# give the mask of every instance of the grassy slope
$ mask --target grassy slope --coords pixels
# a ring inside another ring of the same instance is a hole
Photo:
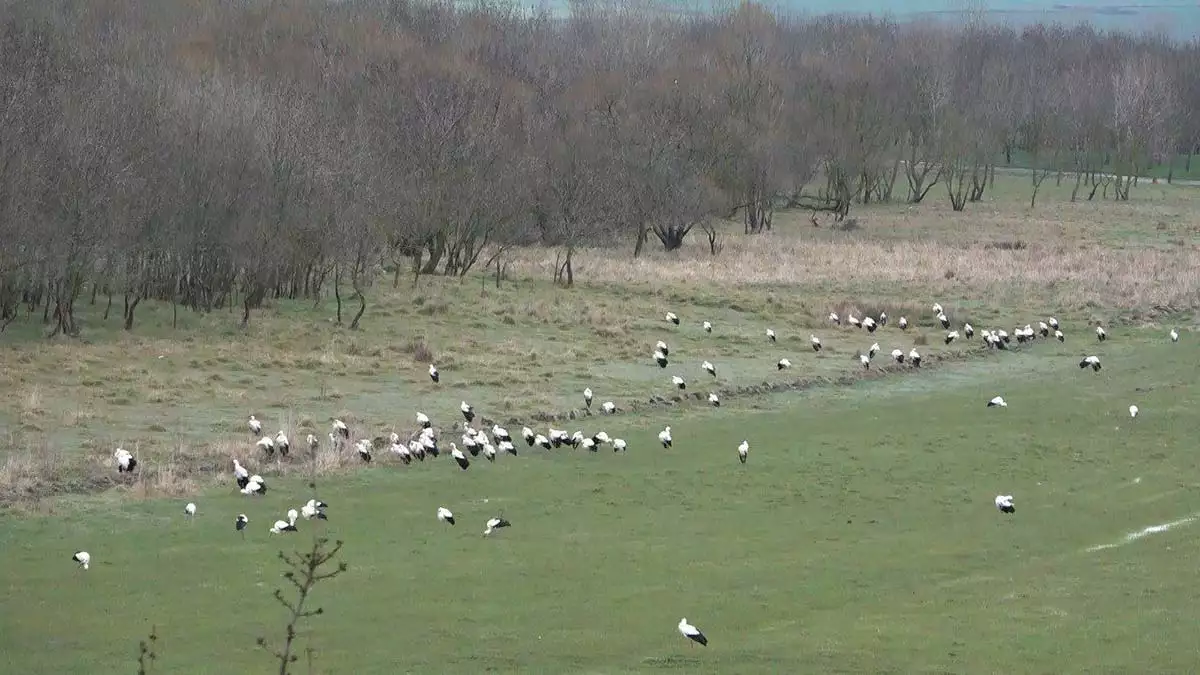
[[[631,416],[606,421],[607,429],[631,442],[629,454],[531,453],[461,472],[445,459],[404,470],[381,466],[329,484],[321,496],[332,503],[329,533],[345,540],[350,573],[317,590],[327,615],[311,622],[321,672],[355,673],[524,671],[529,672],[985,672],[1186,671],[1200,657],[1189,632],[1197,598],[1193,562],[1200,546],[1186,527],[1092,554],[1088,546],[1117,542],[1128,532],[1194,514],[1195,367],[1193,337],[1173,346],[1159,332],[1120,331],[1107,344],[1088,349],[1106,360],[1099,375],[1076,367],[1079,345],[1040,344],[1022,353],[998,354],[928,374],[774,397],[769,411],[750,411],[751,399],[722,410],[682,412],[674,418]],[[292,479],[258,502],[217,490],[198,499],[201,514],[191,527],[182,522],[181,501],[80,501],[59,505],[53,516],[9,520],[0,531],[0,563],[7,584],[0,595],[0,661],[5,672],[128,673],[139,636],[158,624],[164,672],[247,672],[263,662],[253,638],[281,630],[281,611],[270,598],[280,566],[273,553],[288,542],[264,531],[277,514],[303,500],[302,484]],[[707,631],[713,644],[700,652],[671,631],[683,614]],[[515,525],[492,540],[481,538],[482,521],[501,508]],[[677,448],[665,452],[652,444],[663,419],[673,424]],[[999,491],[1016,495],[1018,514],[1003,518],[990,503]],[[79,546],[93,552],[93,570],[79,575],[68,558]],[[454,508],[461,523],[451,530],[432,519],[439,503]],[[232,534],[232,517],[243,510],[253,519],[246,543]],[[745,436],[753,445],[750,464],[739,466],[732,449]],[[987,410],[982,403],[997,392],[1007,396],[1009,409]],[[1132,424],[1124,410],[1133,401],[1144,411]]]

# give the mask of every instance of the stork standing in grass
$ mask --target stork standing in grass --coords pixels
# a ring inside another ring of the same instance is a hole
[[[451,443],[451,455],[452,457],[464,472],[469,468],[470,462],[466,455],[460,450],[457,447],[454,443]]]
[[[867,316],[862,319],[861,325],[870,333],[874,333],[877,327],[876,321],[870,317]]]
[[[501,528],[510,527],[511,525],[510,521],[502,517],[493,517],[487,521],[484,536],[488,536],[495,530]]]
[[[1007,403],[1002,396],[995,396],[987,403],[987,407],[1007,407]]]
[[[653,357],[660,368],[665,369],[669,362],[667,356],[661,349],[658,349],[654,352]]]
[[[1055,329],[1055,339],[1061,343],[1065,341],[1065,337],[1064,333],[1060,330]]]
[[[840,318],[837,313],[831,312],[828,317],[828,320],[833,323],[840,326],[841,324]]]
[[[1104,342],[1107,338],[1107,334],[1105,330],[1101,325],[1097,325],[1095,331],[1099,342]]]
[[[859,357],[860,362],[864,369],[869,369],[871,361],[870,355],[864,354],[860,354]]]
[[[906,331],[908,327],[908,321],[905,316],[901,316],[897,323],[898,327],[903,331]]]
[[[672,377],[672,384],[680,390],[686,390],[686,384],[684,380],[680,376],[676,375]]]
[[[873,343],[870,347],[868,351],[868,357],[872,359],[874,358],[881,348],[878,343]]]
[[[137,459],[133,457],[132,453],[122,448],[117,448],[113,454],[118,469],[118,473],[129,473],[134,471],[138,464]]]
[[[250,431],[251,435],[256,437],[261,435],[261,431],[262,427],[261,422],[252,414],[249,419],[248,424]]]
[[[1092,368],[1095,373],[1101,370],[1101,364],[1099,358],[1094,355],[1084,357],[1079,364],[1080,369]]]
[[[311,453],[315,453],[319,447],[319,439],[315,435],[311,433],[307,435],[306,441],[309,449]]]
[[[611,401],[606,401],[608,402],[603,403],[601,409],[604,414],[608,414],[610,415],[616,413],[616,407],[615,403]]]
[[[238,514],[238,515],[235,521],[235,528],[238,533],[239,531],[244,541],[246,527],[249,521],[245,514]]]
[[[612,445],[614,452],[623,452],[627,450],[627,444],[625,440],[620,438],[616,438],[612,440]]]
[[[959,337],[958,331],[951,331],[947,333],[944,339],[944,344],[949,345],[950,344]]]
[[[361,460],[369,464],[372,460],[373,446],[371,441],[367,439],[361,439],[355,444],[355,448]]]
[[[701,364],[703,370],[709,374],[714,377],[716,376],[715,365],[706,360]]]
[[[943,313],[938,313],[937,318],[944,329],[948,329],[950,326],[950,321],[948,317]]]
[[[534,431],[530,428],[526,426],[522,430],[522,437],[526,442],[528,446],[532,447],[535,443],[536,435]]]
[[[1128,410],[1131,418],[1136,418],[1139,413],[1139,407],[1136,405],[1130,405]]]
[[[689,623],[686,618],[681,618],[677,627],[680,634],[692,641],[702,646],[707,646],[708,640],[704,634],[695,626]]]
[[[1000,512],[1007,514],[1011,514],[1015,512],[1015,508],[1012,495],[999,495],[995,497],[995,505]]]
[[[815,334],[810,336],[810,340],[811,346],[814,352],[819,352],[822,348],[822,344],[819,338]]]
[[[720,400],[718,396],[715,392],[711,392],[708,396],[708,402],[714,407],[720,407]]]
[[[747,440],[743,440],[737,448],[737,451],[740,463],[745,464],[747,460],[749,448],[749,444]]]
[[[589,388],[584,388],[583,395],[585,404],[585,408],[590,410],[592,404],[593,398],[593,391]]]
[[[905,356],[901,349],[896,349],[892,350],[891,355],[895,362],[899,364],[903,364]]]
[[[418,423],[422,429],[427,429],[431,428],[431,421],[429,417],[422,412],[418,411],[416,417]]]
[[[671,448],[673,443],[670,426],[666,426],[658,435],[658,439],[664,448]]]
[[[430,364],[429,367],[428,372],[432,382],[436,384],[440,381],[440,374],[438,370],[434,364]]]
[[[72,555],[72,560],[78,563],[83,570],[89,570],[91,555],[86,551],[77,551]]]
[[[197,507],[195,503],[189,503],[184,507],[184,514],[190,523],[197,512]]]
[[[272,437],[264,435],[256,444],[256,447],[263,451],[267,457],[273,457],[275,452],[275,442]]]
[[[707,333],[712,333],[712,324],[708,321],[704,321],[702,325],[703,330]]]
[[[1178,342],[1179,338],[1179,334],[1175,328],[1172,328],[1169,334],[1170,338],[1172,342]]]
[[[290,449],[290,443],[288,438],[281,429],[277,434],[274,440],[275,447],[279,451],[280,455],[286,457]]]
[[[912,366],[916,367],[920,367],[921,362],[922,358],[918,351],[917,351],[915,347],[909,353],[908,357]]]
[[[777,370],[783,370],[792,366],[791,362],[786,358],[781,358],[777,363]]]
[[[769,342],[774,343],[777,341],[776,334],[773,329],[767,329],[766,334]]]
[[[468,424],[472,422],[475,416],[475,413],[472,406],[465,401],[460,402],[460,410],[465,420]]]
[[[341,419],[335,419],[332,423],[333,433],[336,434],[342,438],[348,440],[350,434],[347,426]]]
[[[656,350],[662,352],[662,355],[669,356],[670,351],[666,341],[658,340],[655,346]]]
[[[250,475],[243,465],[235,458],[233,459],[234,467],[234,476],[239,489],[245,488],[250,481]]]
[[[962,331],[964,336],[968,339],[974,338],[975,331],[973,326],[968,322],[964,324]]]
[[[438,507],[436,514],[438,521],[446,523],[454,526],[455,522],[454,514],[447,508],[443,507]]]
[[[676,325],[679,325],[680,321],[677,315],[673,312],[668,311],[665,316],[666,320]]]

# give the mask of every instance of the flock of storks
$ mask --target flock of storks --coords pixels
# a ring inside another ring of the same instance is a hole
[[[454,441],[449,444],[451,457],[462,471],[471,467],[471,459],[481,456],[494,463],[498,454],[519,454],[510,432],[495,423],[488,432],[473,425],[477,417],[473,406],[462,400],[461,407],[461,440],[465,453]],[[591,435],[552,428],[543,435],[526,426],[520,435],[527,446],[547,449],[568,447],[596,452],[607,443],[616,453],[628,450],[626,441],[599,431]],[[406,441],[395,432],[389,433],[389,452],[405,465],[440,456],[438,433],[428,415],[417,412],[418,429]],[[1057,318],[1051,318],[1015,328],[1010,332],[998,328],[980,332],[984,347],[1006,351],[1014,338],[1021,345],[1042,338],[1066,341]],[[292,445],[282,429],[274,436],[263,434],[263,424],[252,414],[247,423],[257,448],[269,459],[287,457]],[[312,498],[299,509],[290,509],[285,518],[275,521],[269,531],[273,534],[296,532],[299,518],[326,520],[327,503]],[[251,473],[234,457],[232,475],[240,493],[257,497],[267,493],[267,483],[261,475]],[[941,304],[932,304],[933,316],[947,332],[943,339],[945,345],[975,336],[977,330],[967,321],[954,330]],[[873,335],[889,323],[886,311],[877,317],[865,316],[860,319],[850,312],[844,322]],[[331,449],[340,453],[350,441],[351,431],[341,419],[333,419],[328,437]],[[139,465],[133,454],[120,447],[113,454],[119,474],[133,472]],[[678,621],[678,633],[704,647],[709,639],[685,618]],[[920,368],[921,356],[914,346],[907,354],[897,347],[890,354],[894,362]],[[360,460],[371,463],[375,452],[375,442],[363,437],[352,445]],[[665,341],[657,341],[651,358],[661,369],[669,367],[671,350]],[[485,524],[484,536],[512,524],[501,514],[489,518]],[[1013,495],[996,495],[995,508],[1008,515],[1015,512]],[[880,347],[878,341],[856,356],[863,368],[869,368]],[[455,515],[448,507],[438,506],[434,517],[440,522],[455,526]],[[1081,369],[1101,370],[1100,359],[1094,355],[1085,355],[1079,363]],[[85,570],[90,568],[91,556],[87,551],[77,551],[72,558]],[[671,426],[666,426],[657,436],[663,448],[672,448]],[[750,446],[746,439],[737,446],[737,456],[742,465],[747,462]],[[249,520],[245,514],[237,514],[234,529],[244,537]],[[312,456],[319,450],[320,440],[310,432],[305,439]],[[608,416],[618,411],[614,401],[604,401],[599,410]],[[440,383],[442,377],[436,366],[430,363],[428,373],[432,383]],[[688,384],[680,375],[671,375],[672,387],[684,390]],[[810,336],[811,350],[819,353],[825,346],[815,334]],[[584,406],[590,411],[594,397],[591,388],[583,391]],[[704,359],[700,368],[715,379],[716,366]],[[1002,395],[989,400],[986,407],[1008,407]],[[1103,342],[1109,337],[1102,325],[1095,325],[1096,340]],[[187,503],[183,514],[190,519],[198,511],[195,503]],[[843,319],[834,311],[827,316],[832,325],[843,326]],[[791,368],[791,361],[785,357],[776,361],[776,370]],[[901,332],[908,330],[909,320],[901,315],[896,323]],[[680,326],[680,318],[673,312],[666,312],[665,320]],[[715,392],[708,395],[709,404],[718,408],[721,401]],[[765,330],[769,343],[778,342],[774,329]],[[705,320],[700,327],[706,333],[713,332],[713,324]],[[1179,341],[1178,331],[1172,328],[1169,339]],[[1129,415],[1136,418],[1139,408],[1132,404]]]

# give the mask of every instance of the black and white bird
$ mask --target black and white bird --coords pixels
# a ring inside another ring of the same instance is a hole
[[[987,402],[987,407],[1007,407],[1007,403],[1002,396],[995,396]]]
[[[707,646],[708,640],[704,634],[695,626],[687,622],[687,618],[681,618],[678,625],[678,631],[685,637],[702,646]]]
[[[1047,321],[1048,325],[1051,330],[1057,330],[1060,326],[1058,320],[1054,317],[1050,317]]]
[[[235,527],[236,531],[240,533],[244,540],[245,534],[245,529],[249,521],[245,514],[239,514],[235,521]]]
[[[865,354],[859,354],[859,360],[864,369],[869,369],[871,361],[870,355]]]
[[[279,534],[285,532],[296,532],[298,531],[295,525],[296,518],[292,514],[299,515],[293,510],[288,513],[289,520],[276,520],[270,530],[271,534]]]
[[[526,442],[528,446],[532,447],[535,443],[536,435],[534,431],[530,428],[526,426],[522,430],[522,437]]]
[[[851,313],[848,313],[847,319],[847,323],[851,326],[858,328],[862,327],[862,322]]]
[[[510,527],[511,525],[510,521],[502,517],[493,517],[487,521],[484,536],[490,535],[495,530],[501,528]]]
[[[136,469],[138,462],[129,451],[122,448],[117,448],[113,455],[116,462],[119,473],[125,473],[132,472]]]
[[[878,352],[882,349],[878,343],[873,343],[868,350],[868,354],[869,358],[873,359]]]
[[[440,380],[440,374],[438,370],[434,364],[430,364],[428,371],[430,377],[433,383],[438,383]]]
[[[593,399],[593,391],[589,388],[584,388],[583,395],[585,404],[585,408],[590,409]]]
[[[908,321],[905,316],[901,316],[897,323],[898,327],[902,330],[907,330],[908,326]]]
[[[920,367],[922,357],[919,353],[914,347],[909,353],[908,357],[912,366],[916,367]]]
[[[197,511],[197,507],[195,503],[190,502],[184,506],[184,514],[189,520],[194,517]]]
[[[242,494],[263,496],[267,491],[267,487],[261,476],[256,474],[249,477],[245,486],[240,491]]]
[[[670,426],[666,426],[658,435],[658,439],[664,448],[668,448],[672,447],[673,440],[672,438]]]
[[[272,457],[275,452],[275,441],[271,436],[263,435],[256,444],[256,447],[263,451],[268,457]]]
[[[251,415],[248,422],[248,425],[252,436],[259,436],[261,433],[262,426],[260,421],[256,419],[255,415]]]
[[[672,384],[676,387],[681,390],[686,390],[686,384],[684,379],[677,375],[673,375],[672,378]]]
[[[950,326],[950,321],[948,317],[943,313],[938,313],[937,318],[944,329],[948,329]]]
[[[932,306],[932,310],[935,315],[939,315],[944,313],[944,310],[940,303],[934,303]]]
[[[703,370],[709,374],[714,377],[716,376],[715,365],[705,359],[701,365]]]
[[[975,331],[973,326],[968,322],[964,324],[962,330],[963,334],[968,340],[974,337]]]
[[[656,351],[660,351],[664,356],[669,356],[670,351],[668,346],[665,341],[660,340],[655,344]]]
[[[837,325],[841,324],[840,318],[836,312],[831,312],[828,317],[828,320]]]
[[[708,321],[704,321],[702,325],[703,330],[707,333],[712,333],[712,324]]]
[[[886,312],[881,312],[878,319],[878,324],[880,328],[886,326],[888,320],[888,316]]]
[[[1050,330],[1049,325],[1045,322],[1040,321],[1038,325],[1038,332],[1043,338],[1048,337]]]
[[[775,331],[772,329],[767,329],[766,333],[767,339],[768,337],[769,342],[775,343],[777,340]]]
[[[661,349],[656,349],[653,355],[653,357],[659,367],[665,369],[669,362],[666,353]]]
[[[235,480],[239,489],[245,488],[249,481],[250,475],[243,465],[235,458],[233,459],[234,467],[234,472]]]
[[[995,504],[998,510],[1003,513],[1010,514],[1015,513],[1015,507],[1013,503],[1013,496],[1009,495],[999,495],[995,497]]]
[[[310,499],[307,503],[302,506],[300,510],[300,514],[305,520],[310,520],[315,518],[319,520],[329,520],[325,511],[327,505],[323,502],[316,499]]]
[[[1082,359],[1079,364],[1080,369],[1084,369],[1090,366],[1095,372],[1101,371],[1101,364],[1098,357],[1093,354]]]
[[[345,439],[349,440],[350,433],[346,424],[341,419],[335,419],[332,423],[333,433],[338,435]]]
[[[777,363],[777,370],[782,370],[791,367],[791,363],[789,359],[785,358],[781,358]]]
[[[418,411],[416,417],[418,423],[422,429],[427,429],[431,428],[431,421],[429,417],[422,412]]]
[[[507,430],[495,423],[492,428],[492,435],[496,442],[511,442],[512,440],[511,436]]]
[[[1130,405],[1128,410],[1131,418],[1136,418],[1139,412],[1139,407],[1136,405]]]
[[[612,445],[614,452],[622,452],[627,450],[627,444],[625,440],[620,438],[613,438]]]
[[[944,339],[944,342],[947,346],[959,337],[958,331],[951,331],[947,333]]]
[[[438,507],[436,514],[437,520],[451,525],[455,524],[454,514],[447,508],[443,507]]]
[[[460,450],[457,447],[454,443],[451,443],[451,457],[455,460],[462,470],[467,470],[470,464],[470,462],[466,455]]]
[[[310,451],[314,453],[318,450],[319,446],[319,439],[315,435],[311,433],[307,435],[306,441]]]
[[[1064,333],[1060,330],[1055,329],[1055,337],[1060,343],[1065,341],[1065,337]]]
[[[744,464],[747,462],[747,458],[749,449],[749,444],[747,440],[743,440],[737,448],[738,457],[740,462]]]
[[[665,316],[666,320],[676,325],[679,325],[680,321],[677,315],[673,312],[668,311]]]
[[[355,443],[355,449],[359,456],[364,462],[369,463],[372,461],[373,453],[373,443],[368,439],[361,439]]]
[[[85,570],[88,570],[90,566],[90,554],[86,551],[77,551],[72,555],[72,560],[78,563],[81,568]]]
[[[1169,334],[1172,342],[1178,342],[1179,338],[1179,334],[1175,328],[1172,328]]]
[[[608,414],[610,415],[616,413],[616,407],[615,403],[611,401],[606,401],[608,402],[603,403],[601,409],[604,414]]]
[[[862,319],[861,326],[866,329],[870,333],[874,333],[877,327],[877,322],[872,318],[867,316]]]
[[[460,402],[460,410],[467,423],[471,423],[475,417],[475,413],[472,406],[465,401]]]
[[[708,401],[712,406],[716,407],[720,407],[720,400],[718,395],[714,392],[710,392],[708,396]]]
[[[277,434],[274,440],[274,444],[276,449],[282,456],[286,457],[290,449],[290,443],[288,438],[281,429]]]
[[[1107,339],[1107,334],[1105,330],[1101,325],[1097,325],[1095,332],[1099,341],[1102,342]]]
[[[819,352],[822,348],[822,344],[819,338],[814,335],[810,335],[810,340],[811,346],[814,352]]]

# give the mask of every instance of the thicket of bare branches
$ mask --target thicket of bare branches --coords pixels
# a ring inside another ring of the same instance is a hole
[[[648,5],[578,0],[564,19],[499,4],[406,0],[253,0],[231,3],[124,0],[17,1],[0,8],[0,327],[22,316],[46,322],[48,334],[77,334],[76,304],[98,302],[133,330],[140,301],[152,297],[191,312],[237,307],[245,324],[268,297],[337,298],[337,318],[355,326],[367,308],[368,287],[388,268],[394,285],[407,275],[459,275],[494,264],[499,271],[506,249],[533,242],[561,249],[556,280],[573,283],[573,254],[581,245],[624,244],[637,256],[649,241],[676,250],[695,227],[707,232],[716,255],[715,218],[738,218],[748,234],[770,230],[776,208],[805,208],[845,217],[855,203],[946,198],[959,211],[983,197],[997,166],[1020,154],[1031,168],[1031,205],[1047,176],[1074,179],[1077,199],[1127,199],[1139,173],[1163,156],[1196,151],[1200,135],[1200,44],[1176,45],[1160,37],[1097,33],[1090,29],[1040,25],[1019,31],[976,23],[960,28],[855,17],[795,19],[749,2],[710,16],[676,17]]]

